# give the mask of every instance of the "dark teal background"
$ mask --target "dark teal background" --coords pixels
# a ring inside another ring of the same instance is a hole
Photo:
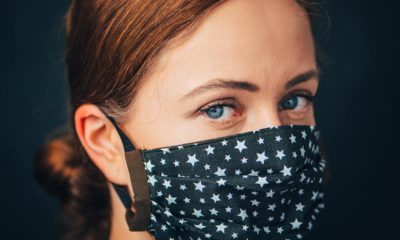
[[[315,229],[312,239],[330,240],[347,239],[377,240],[386,239],[400,239],[400,182],[399,85],[400,4],[396,1],[383,0],[379,1],[346,0],[337,1],[330,0],[325,4],[331,20],[330,29],[324,28],[328,33],[319,34],[320,43],[329,57],[324,61],[323,74],[316,100],[316,116],[323,135],[330,162],[331,180],[326,193],[326,209]],[[63,59],[64,31],[62,27],[63,16],[70,1],[40,0],[34,1],[20,0],[1,3],[0,74],[1,126],[0,130],[1,164],[0,173],[1,185],[0,239],[57,239],[58,211],[56,200],[50,197],[35,183],[32,173],[32,157],[48,133],[64,123],[66,118],[66,83]]]

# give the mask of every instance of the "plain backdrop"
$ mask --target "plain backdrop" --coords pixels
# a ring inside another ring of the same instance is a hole
[[[321,129],[329,159],[331,179],[326,191],[326,208],[319,220],[311,239],[337,240],[356,239],[400,239],[400,179],[399,99],[399,43],[400,4],[396,1],[382,0],[378,1],[352,0],[340,1],[328,0],[325,4],[330,19],[319,39],[321,47],[328,55],[323,64],[323,74],[315,104],[317,122]],[[56,201],[45,193],[36,183],[32,174],[32,157],[47,135],[66,121],[66,77],[63,59],[64,36],[63,17],[70,1],[61,0],[3,1],[1,5],[0,54],[0,90],[1,116],[0,135],[1,165],[0,169],[1,185],[0,239],[58,239],[58,206]]]

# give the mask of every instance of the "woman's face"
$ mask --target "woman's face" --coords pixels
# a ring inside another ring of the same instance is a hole
[[[229,135],[275,125],[300,124],[315,124],[312,102],[309,98],[317,94],[318,78],[312,35],[308,19],[305,13],[294,0],[230,0],[214,9],[181,44],[163,52],[150,77],[140,83],[123,127],[137,147],[148,149],[180,144]]]

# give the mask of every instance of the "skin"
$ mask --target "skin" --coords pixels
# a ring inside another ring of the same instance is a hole
[[[151,149],[230,135],[265,127],[292,124],[316,125],[312,102],[298,94],[315,95],[318,87],[318,75],[312,36],[308,18],[302,9],[292,0],[230,0],[214,9],[181,44],[163,51],[159,62],[152,71],[150,77],[140,83],[137,93],[129,108],[124,122],[119,124],[137,148],[144,149]],[[121,141],[115,129],[111,123],[95,105],[84,104],[75,111],[75,124],[79,139],[91,159],[110,182],[131,186]],[[148,232],[130,232],[124,218],[125,209],[111,186],[112,222],[110,239],[153,239]],[[211,83],[222,83],[214,79],[225,79],[225,81],[243,81],[256,86],[248,89],[221,87],[215,87],[196,91],[195,95],[187,95],[200,86]],[[297,104],[292,104],[293,108],[282,108],[284,102],[288,103],[288,99],[297,100]],[[221,104],[213,108],[204,111],[211,104]],[[303,80],[295,82],[287,83],[296,78]]]

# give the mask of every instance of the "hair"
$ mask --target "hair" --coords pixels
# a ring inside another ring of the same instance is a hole
[[[122,121],[129,105],[133,101],[138,84],[150,76],[152,67],[156,64],[161,51],[176,44],[192,31],[200,20],[212,9],[224,1],[220,0],[167,0],[163,1],[115,0],[73,0],[65,16],[66,44],[65,58],[67,69],[69,88],[69,104],[70,118],[66,130],[48,139],[35,155],[34,174],[38,182],[51,194],[58,198],[63,212],[65,227],[64,239],[108,239],[111,225],[111,207],[109,191],[106,178],[88,157],[77,137],[72,119],[75,111],[79,106],[85,103],[95,104],[106,114]],[[312,1],[298,0],[299,4],[307,8],[313,5]]]

